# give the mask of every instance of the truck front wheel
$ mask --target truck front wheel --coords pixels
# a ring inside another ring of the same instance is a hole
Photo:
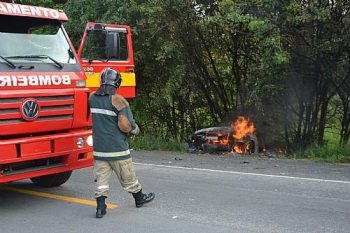
[[[35,185],[43,187],[54,187],[59,186],[65,183],[70,177],[72,173],[72,171],[68,171],[68,172],[59,173],[55,174],[31,178],[31,180]]]

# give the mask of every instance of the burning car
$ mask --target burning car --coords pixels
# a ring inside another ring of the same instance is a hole
[[[256,153],[258,149],[258,144],[257,139],[255,135],[255,128],[253,123],[247,119],[243,117],[239,117],[230,127],[214,127],[206,128],[196,131],[192,136],[189,146],[192,151],[200,151],[212,153],[213,152],[232,152],[242,154],[249,154]]]

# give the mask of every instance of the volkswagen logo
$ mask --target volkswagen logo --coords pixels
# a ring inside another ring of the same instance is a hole
[[[39,107],[38,102],[34,99],[27,99],[22,103],[21,110],[21,114],[24,120],[29,121],[33,121],[38,118],[39,112]]]

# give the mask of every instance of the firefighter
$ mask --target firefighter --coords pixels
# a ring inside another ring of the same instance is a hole
[[[152,192],[145,195],[142,191],[141,186],[135,174],[134,168],[130,153],[128,142],[128,134],[134,135],[138,135],[140,130],[133,117],[133,115],[126,99],[115,93],[120,86],[122,80],[120,74],[116,69],[108,68],[101,73],[100,79],[101,85],[99,89],[91,95],[89,102],[92,114],[93,128],[92,126],[93,133],[94,175],[97,186],[95,194],[97,205],[96,218],[102,218],[106,213],[106,207],[105,200],[108,196],[109,186],[109,179],[113,172],[117,175],[119,181],[124,190],[132,194],[135,200],[136,207],[141,207],[145,204],[153,200],[156,195]]]

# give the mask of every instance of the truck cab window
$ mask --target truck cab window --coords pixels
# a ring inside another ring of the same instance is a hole
[[[82,58],[89,60],[100,60],[105,61],[107,60],[124,61],[128,60],[127,34],[122,32],[106,31],[90,31],[86,40],[84,48],[82,52]],[[113,43],[114,49],[110,50],[109,47]]]
[[[119,56],[119,60],[126,60],[128,59],[128,55],[127,38],[127,34],[125,33],[118,33],[119,37],[118,36],[119,40],[119,50],[117,56],[118,58]]]

